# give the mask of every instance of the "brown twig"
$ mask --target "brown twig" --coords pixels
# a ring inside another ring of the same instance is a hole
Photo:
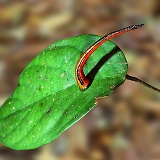
[[[131,76],[127,74],[126,77],[126,79],[137,82],[151,89],[160,93],[160,89],[157,88],[141,80],[136,77]]]

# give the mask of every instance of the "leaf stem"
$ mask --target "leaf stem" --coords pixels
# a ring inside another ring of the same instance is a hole
[[[160,93],[160,89],[157,88],[141,80],[136,77],[131,76],[127,74],[126,77],[126,79],[137,82],[153,90],[158,92],[159,93]]]

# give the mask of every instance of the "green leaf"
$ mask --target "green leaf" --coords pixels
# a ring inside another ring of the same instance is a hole
[[[33,60],[24,70],[20,76],[17,88],[0,108],[0,141],[8,147],[19,150],[33,149],[43,145],[49,143],[56,138],[63,132],[73,124],[89,112],[95,105],[96,98],[99,97],[107,96],[115,89],[124,82],[128,66],[124,55],[120,49],[112,42],[108,41],[98,48],[89,59],[84,68],[85,75],[89,73],[95,76],[91,85],[86,91],[80,91],[76,82],[74,73],[76,64],[82,53],[97,40],[101,37],[93,35],[81,35],[79,36],[65,39],[52,44],[48,47],[35,58]]]

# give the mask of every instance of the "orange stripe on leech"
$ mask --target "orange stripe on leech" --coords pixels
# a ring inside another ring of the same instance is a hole
[[[92,46],[88,49],[92,48],[88,54],[86,54],[85,60],[87,61],[91,54],[100,46],[108,40],[115,37],[116,36],[123,34],[130,31],[131,30],[123,30],[125,31],[120,31],[116,33],[115,33],[112,35],[107,35],[109,36],[105,38],[101,41],[93,46]],[[85,61],[84,64],[86,63]],[[84,65],[83,64],[83,66],[84,66]]]

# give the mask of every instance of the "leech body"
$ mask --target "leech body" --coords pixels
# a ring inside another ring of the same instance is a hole
[[[75,73],[76,81],[80,89],[80,90],[84,91],[83,90],[87,89],[90,83],[90,80],[84,75],[83,68],[86,63],[88,59],[96,49],[100,46],[105,42],[108,40],[110,40],[112,38],[120,35],[135,29],[137,29],[143,26],[143,24],[139,24],[141,25],[135,25],[129,26],[117,31],[113,32],[110,33],[104,36],[97,41],[86,50],[82,55],[78,61],[75,68]]]

